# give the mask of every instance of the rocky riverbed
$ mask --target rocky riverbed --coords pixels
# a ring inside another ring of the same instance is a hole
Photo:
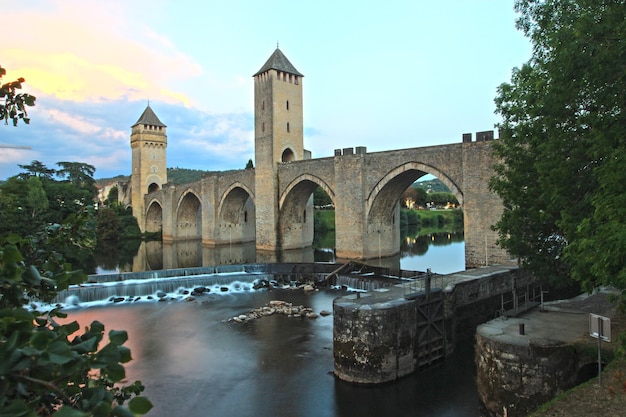
[[[229,322],[240,323],[244,323],[264,317],[270,316],[276,314],[280,314],[290,318],[297,318],[316,319],[320,316],[327,316],[333,313],[324,309],[317,314],[312,308],[301,305],[294,306],[292,303],[280,300],[273,300],[261,307],[256,308],[245,314],[238,315],[227,320]]]

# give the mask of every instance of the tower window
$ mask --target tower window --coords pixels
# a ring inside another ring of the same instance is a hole
[[[307,217],[307,215],[306,208],[303,213],[303,223],[306,223]]]
[[[287,123],[287,127],[286,125],[287,131],[288,132],[290,132],[290,125],[288,121]]]
[[[265,130],[265,122],[263,122],[262,125],[262,132],[266,131]]]
[[[244,211],[244,223],[247,223],[248,221],[248,212],[246,211]]]
[[[299,80],[298,76],[295,76],[295,82],[293,82],[297,85],[299,84]]]
[[[265,101],[262,101],[262,110],[266,109],[265,108]]]
[[[289,102],[287,99],[286,104],[286,110],[289,110]]]

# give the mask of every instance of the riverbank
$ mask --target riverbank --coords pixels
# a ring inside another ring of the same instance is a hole
[[[602,376],[602,387],[598,383],[598,378],[596,377],[561,394],[532,413],[528,417],[613,417],[624,416],[626,408],[626,358],[618,357],[609,363],[603,371]],[[626,315],[616,310],[615,306],[607,300],[607,294],[599,294],[583,299],[577,299],[560,304],[564,307],[605,315],[611,318],[612,342],[602,344],[604,357],[615,356],[620,347],[618,335],[626,330]],[[591,350],[597,349],[597,340],[592,338],[587,334],[583,334],[574,342]]]

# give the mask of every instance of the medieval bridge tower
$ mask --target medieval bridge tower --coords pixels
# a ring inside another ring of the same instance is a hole
[[[291,63],[278,47],[258,72],[254,74],[255,132],[255,163],[256,243],[257,249],[270,251],[288,248],[290,244],[282,241],[282,234],[279,228],[281,211],[279,207],[279,185],[278,164],[310,159],[310,153],[303,148],[303,107],[302,82],[303,76]],[[313,230],[312,199],[305,209],[291,217],[292,221],[289,226],[291,234],[297,234],[303,239],[298,242],[312,242]],[[308,209],[309,217],[305,216]]]
[[[145,232],[146,222],[146,209],[144,205],[144,195],[158,190],[167,183],[166,154],[167,142],[166,125],[161,122],[149,105],[148,105],[137,121],[131,128],[130,141],[132,152],[131,199],[133,213],[142,232]]]

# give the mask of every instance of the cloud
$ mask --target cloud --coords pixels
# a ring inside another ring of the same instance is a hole
[[[13,34],[16,38],[9,37],[5,47],[0,48],[4,65],[13,77],[21,76],[25,78],[29,86],[41,94],[47,94],[62,100],[81,101],[100,101],[124,98],[128,100],[151,99],[183,104],[190,107],[194,99],[176,89],[179,82],[196,78],[202,74],[202,68],[194,59],[179,51],[167,37],[157,34],[151,27],[132,18],[140,10],[126,10],[125,2],[114,2],[114,8],[109,2],[65,1],[47,2],[47,6],[40,9],[13,7],[3,11],[5,33]],[[23,30],[23,24],[26,20],[34,30]]]

